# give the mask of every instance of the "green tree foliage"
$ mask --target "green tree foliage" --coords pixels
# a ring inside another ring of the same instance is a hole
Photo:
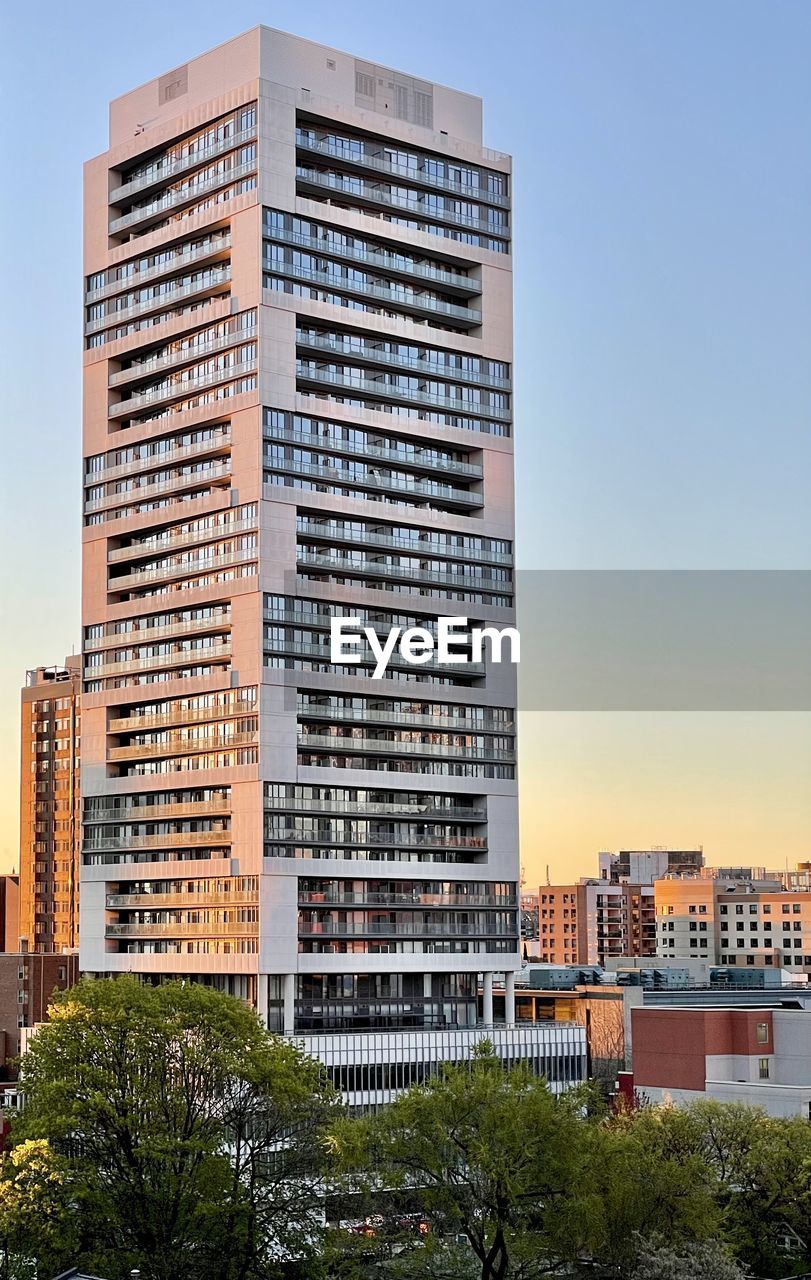
[[[274,1275],[281,1258],[294,1259],[302,1270],[317,1248],[321,1213],[314,1189],[323,1169],[323,1131],[336,1105],[318,1064],[287,1042],[268,1035],[244,1004],[194,984],[171,983],[153,987],[124,976],[114,981],[84,982],[57,998],[49,1021],[33,1039],[20,1069],[27,1105],[13,1128],[14,1158],[30,1143],[44,1143],[62,1178],[60,1189],[72,1206],[77,1235],[46,1261],[82,1265],[115,1278],[137,1266],[148,1280],[263,1280]],[[44,1268],[46,1255],[35,1235],[28,1248]]]
[[[508,1072],[486,1043],[468,1064],[446,1067],[444,1073],[413,1089],[374,1116],[342,1122],[333,1133],[334,1149],[347,1169],[370,1171],[380,1213],[375,1225],[385,1235],[385,1205],[390,1206],[389,1219],[402,1220],[409,1191],[417,1207],[397,1239],[399,1269],[409,1270],[408,1250],[420,1250],[416,1263],[424,1275],[470,1275],[471,1254],[482,1280],[526,1279],[554,1272],[567,1252],[563,1210],[579,1172],[581,1136],[586,1124],[572,1101],[558,1101],[543,1082],[519,1064]],[[429,1229],[423,1237],[415,1230],[414,1216]]]
[[[640,1246],[636,1263],[628,1280],[699,1280],[745,1280],[745,1275],[724,1247],[717,1241],[710,1241],[688,1244],[680,1248],[664,1245],[658,1242],[645,1242]]]

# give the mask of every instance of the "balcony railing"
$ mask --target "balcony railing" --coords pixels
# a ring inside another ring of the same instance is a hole
[[[112,190],[108,199],[111,205],[119,204],[129,197],[153,185],[157,185],[189,170],[205,164],[209,161],[254,139],[256,135],[256,126],[254,125],[219,140],[209,146],[154,167],[146,173],[132,179]]]
[[[339,737],[316,734],[299,733],[297,746],[314,748],[329,754],[335,754],[360,752],[375,755],[402,755],[446,757],[477,761],[515,762],[515,754],[513,750],[467,745],[448,745],[376,738]]]
[[[495,721],[487,717],[475,720],[460,716],[452,715],[366,709],[353,707],[320,707],[316,705],[307,705],[298,707],[298,716],[303,719],[319,719],[342,722],[389,724],[393,726],[458,729],[470,733],[488,732],[509,734],[514,731],[514,722]]]
[[[483,468],[481,464],[433,455],[431,451],[417,446],[407,453],[381,445],[368,444],[339,440],[332,436],[321,436],[311,432],[303,432],[275,426],[265,426],[264,441],[285,441],[314,451],[379,460],[394,468],[404,467],[427,471],[438,471],[480,480],[483,476]]]
[[[258,934],[258,921],[253,922],[219,922],[167,924],[145,923],[110,924],[106,926],[105,936],[111,938],[168,937],[208,937],[231,936],[252,936]]]
[[[368,181],[314,169],[301,165],[296,170],[297,186],[308,186],[332,191],[351,202],[390,207],[409,213],[428,223],[442,224],[446,223],[463,228],[475,230],[495,239],[509,240],[510,231],[508,226],[493,224],[486,220],[429,204],[422,200],[418,200],[398,195]]]
[[[386,936],[415,938],[426,937],[457,937],[504,936],[503,927],[495,923],[485,926],[473,924],[453,923],[442,925],[432,923],[394,924],[387,922],[370,921],[366,923],[352,922],[308,922],[299,920],[298,927],[299,936],[344,937]]]
[[[114,549],[108,553],[108,564],[149,556],[159,555],[179,547],[195,545],[229,537],[238,533],[257,530],[257,516],[247,518],[214,523],[183,533],[172,533],[165,537],[135,541],[125,546]]]
[[[401,477],[384,475],[371,468],[361,473],[342,468],[295,459],[271,457],[265,454],[264,465],[267,470],[313,477],[335,484],[355,488],[376,490],[380,489],[424,499],[428,502],[438,499],[469,507],[484,507],[484,498],[482,494],[427,480],[419,480],[407,475]]]
[[[385,577],[397,580],[406,580],[444,585],[454,588],[471,590],[477,588],[484,591],[501,592],[511,592],[511,583],[485,575],[472,575],[468,573],[453,574],[419,567],[386,564],[371,560],[359,560],[335,555],[321,554],[305,548],[297,548],[296,557],[299,564],[352,575]]]
[[[113,388],[122,384],[150,377],[162,371],[176,366],[190,363],[242,343],[255,340],[257,331],[255,324],[230,330],[214,338],[203,341],[191,346],[181,346],[173,348],[163,348],[163,354],[133,361],[130,365],[109,376],[108,387]]]
[[[153,389],[134,395],[108,406],[108,417],[115,419],[133,413],[141,408],[178,399],[215,385],[227,383],[257,369],[257,359],[255,355],[248,359],[233,363],[196,377],[176,380]]]
[[[122,463],[105,467],[99,470],[85,473],[85,485],[99,484],[118,478],[150,470],[161,469],[191,457],[196,457],[208,453],[214,453],[230,448],[231,440],[230,432],[225,431],[209,438],[186,445],[173,447],[162,452],[157,452]]]
[[[501,421],[510,422],[512,415],[509,409],[487,403],[480,403],[411,388],[401,387],[392,382],[357,376],[328,368],[314,366],[297,360],[296,374],[297,380],[332,386],[381,399],[411,403],[445,410],[467,416],[490,418]]]
[[[513,909],[517,908],[517,899],[512,895],[501,896],[489,894],[442,894],[415,892],[331,892],[306,891],[299,889],[298,904],[330,907],[381,906],[450,909],[484,908]]]
[[[125,633],[112,633],[86,639],[84,647],[86,651],[121,648],[150,642],[156,640],[221,630],[230,628],[230,613],[226,611],[207,617],[131,630]]]
[[[222,737],[201,737],[125,745],[109,748],[107,755],[111,761],[179,755],[188,755],[211,751],[225,751],[235,747],[255,744],[257,740],[257,731],[238,732]]]
[[[258,556],[258,547],[253,547],[214,556],[137,571],[117,577],[111,577],[108,586],[109,592],[116,592],[126,588],[144,583],[174,579],[190,579],[199,575],[217,571],[222,568],[256,560]]]
[[[221,479],[230,477],[231,466],[230,459],[202,470],[188,473],[180,473],[168,479],[134,487],[125,491],[107,494],[100,498],[87,499],[84,506],[85,513],[89,513],[117,506],[127,507],[161,495],[185,489],[203,488]]]
[[[255,159],[215,173],[208,178],[189,186],[167,191],[163,195],[147,204],[111,221],[109,227],[109,235],[116,235],[152,220],[158,220],[163,213],[194,203],[198,199],[221,187],[229,185],[247,175],[256,172],[257,163]]]
[[[364,243],[348,245],[327,237],[309,235],[265,223],[263,229],[264,238],[268,241],[288,244],[306,249],[320,256],[361,263],[373,269],[424,281],[474,296],[480,296],[482,291],[481,280],[456,272],[447,267],[412,261],[394,252],[389,253],[382,247],[375,249]]]
[[[351,832],[343,834],[303,829],[288,828],[281,830],[271,830],[265,833],[266,842],[293,843],[315,846],[322,845],[350,846],[360,848],[370,845],[393,848],[468,849],[482,850],[487,848],[487,840],[483,837],[454,835],[442,836],[431,836],[411,834],[401,836],[387,832],[381,833],[369,833]]]
[[[85,326],[85,334],[91,334],[107,328],[113,328],[124,321],[170,307],[187,298],[224,287],[230,282],[231,272],[230,267],[212,271],[199,279],[164,291],[121,310],[114,310],[88,321]]]
[[[290,640],[275,640],[271,641],[266,639],[267,651],[274,654],[283,653],[312,657],[328,663],[331,663],[331,649],[328,642],[320,643]],[[483,677],[486,673],[485,665],[469,662],[452,665],[440,662],[433,656],[430,661],[420,663],[420,669],[424,671],[439,671],[458,676]],[[402,669],[411,669],[412,665],[396,652],[389,657],[389,666]],[[374,667],[377,660],[370,652],[368,659],[357,664],[359,675],[363,674],[363,667]]]
[[[199,906],[216,905],[254,905],[258,903],[258,890],[251,892],[196,892],[168,891],[149,893],[130,893],[108,894],[106,900],[107,909],[138,908],[148,908],[157,911],[176,908],[192,910]]]
[[[296,134],[296,144],[299,149],[339,160],[350,166],[367,169],[455,195],[463,199],[505,208],[511,207],[507,196],[501,193],[488,191],[486,187],[467,185],[439,175],[431,174],[423,168],[401,165],[385,157],[357,151],[351,151],[325,141],[313,140],[298,128]]]
[[[188,708],[181,708],[165,713],[144,714],[112,719],[108,727],[111,732],[123,732],[143,728],[156,728],[170,725],[225,720],[257,714],[257,702],[238,701],[231,704]]]
[[[459,321],[462,328],[481,326],[481,312],[440,299],[434,298],[401,288],[391,288],[379,283],[369,281],[361,282],[320,270],[298,266],[294,264],[265,259],[264,270],[281,277],[305,280],[332,291],[374,298],[395,308],[411,312],[442,316],[449,320]]]
[[[174,651],[166,654],[152,655],[142,658],[85,667],[84,679],[89,680],[128,674],[204,661],[215,661],[230,657],[231,651],[230,642],[211,645],[200,649]]]
[[[231,245],[231,236],[229,231],[220,236],[210,238],[190,248],[181,246],[168,258],[162,257],[160,261],[145,269],[136,269],[130,274],[109,282],[101,287],[85,292],[85,304],[87,305],[122,292],[127,292],[149,281],[178,270],[182,270],[189,265],[230,249]]]
[[[230,830],[219,830],[213,829],[209,831],[174,832],[136,836],[132,835],[124,835],[117,837],[92,837],[83,844],[83,852],[90,853],[96,851],[108,851],[132,849],[181,847],[195,845],[230,845],[232,838]]]
[[[421,357],[410,357],[382,349],[366,341],[359,343],[350,339],[335,338],[329,335],[311,335],[306,330],[296,329],[296,345],[310,350],[323,351],[342,357],[359,360],[363,363],[395,367],[399,370],[409,370],[432,379],[439,378],[462,383],[470,383],[509,391],[512,385],[510,378],[444,363],[440,363]]]
[[[498,564],[511,565],[513,560],[512,553],[495,551],[479,547],[465,547],[446,542],[435,541],[428,538],[416,540],[371,530],[361,532],[345,525],[343,529],[333,527],[302,517],[297,524],[297,532],[301,535],[314,536],[320,540],[356,543],[370,547],[378,545],[397,549],[420,558],[442,558]]]
[[[478,823],[487,821],[487,811],[485,807],[467,806],[442,806],[436,807],[426,804],[393,801],[389,802],[359,801],[265,796],[264,806],[266,810],[288,810],[292,812],[345,814],[350,815],[372,815],[395,819],[406,818],[421,822],[447,821],[463,823],[469,822]]]
[[[130,805],[124,808],[110,807],[91,809],[85,809],[82,820],[85,826],[103,823],[129,823],[137,821],[156,821],[173,817],[190,817],[214,815],[228,816],[231,811],[229,798],[219,798],[203,801],[175,802],[150,805]]]

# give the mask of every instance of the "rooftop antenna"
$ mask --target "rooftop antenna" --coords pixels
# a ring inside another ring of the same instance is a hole
[[[547,886],[551,886],[549,863],[546,866],[546,882]]]

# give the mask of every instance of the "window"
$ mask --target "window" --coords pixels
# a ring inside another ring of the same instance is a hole
[[[766,1080],[770,1078],[769,1059],[764,1057],[759,1059],[759,1079]]]
[[[769,1043],[769,1030],[768,1023],[758,1023],[756,1029],[756,1037],[757,1043],[761,1045]]]

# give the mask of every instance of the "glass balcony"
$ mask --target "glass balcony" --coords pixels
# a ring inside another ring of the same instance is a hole
[[[355,922],[310,922],[299,920],[298,927],[299,936],[360,937],[388,936],[413,938],[430,937],[472,937],[491,936],[504,937],[504,927],[495,922],[486,926],[476,924],[456,923],[440,924],[421,922],[410,924],[395,924],[383,921]]]
[[[300,905],[351,907],[384,906],[401,907],[405,906],[444,909],[492,908],[501,909],[516,909],[517,903],[515,896],[501,896],[490,894],[438,894],[417,892],[384,892],[370,891],[324,892],[299,890],[298,901]]]
[[[304,280],[334,292],[351,294],[376,299],[394,308],[409,313],[435,315],[458,322],[458,327],[465,328],[478,327],[481,323],[481,312],[404,289],[390,288],[374,282],[359,282],[323,271],[271,260],[265,260],[264,271],[281,277]]]
[[[421,471],[436,471],[481,480],[483,476],[482,464],[438,456],[429,449],[423,449],[418,446],[408,451],[402,451],[397,448],[338,439],[334,436],[322,435],[269,425],[264,428],[264,441],[272,441],[289,442],[316,452],[364,458],[383,462],[391,468],[411,468]]]
[[[229,642],[208,646],[204,648],[191,650],[178,650],[174,652],[121,662],[115,662],[85,667],[84,680],[90,680],[105,677],[111,677],[201,662],[221,660],[231,657],[231,646]]]
[[[340,160],[348,166],[390,175],[394,179],[403,180],[452,194],[469,201],[484,203],[508,209],[511,203],[506,195],[488,191],[486,187],[464,184],[442,176],[432,174],[423,168],[401,165],[383,156],[378,156],[356,150],[349,150],[325,141],[311,139],[304,131],[296,129],[296,147],[302,150]]]
[[[318,734],[299,733],[298,746],[324,751],[328,754],[359,753],[388,756],[397,755],[422,756],[480,761],[515,763],[515,751],[485,747],[446,745],[399,740],[330,736]]]
[[[213,556],[134,571],[130,573],[109,579],[108,590],[114,592],[144,583],[189,578],[214,572],[226,567],[258,560],[258,547],[253,547]]]
[[[98,470],[85,472],[84,485],[92,485],[151,470],[164,469],[174,463],[207,454],[217,453],[230,448],[231,440],[230,431],[225,431],[208,438],[183,446],[176,446],[122,463],[104,467]]]
[[[509,227],[493,224],[484,219],[460,213],[419,200],[398,195],[374,183],[300,165],[296,171],[296,187],[308,187],[335,192],[349,203],[367,204],[373,206],[383,206],[400,210],[428,223],[446,223],[467,229],[473,229],[495,239],[509,240],[510,232]]]
[[[272,830],[265,833],[266,842],[293,843],[313,846],[322,844],[354,847],[381,846],[394,848],[459,849],[484,850],[487,846],[487,838],[468,835],[457,835],[433,836],[413,834],[401,835],[389,832],[373,833],[351,832],[343,834],[303,829],[288,828],[283,830]]]
[[[210,238],[191,248],[181,246],[167,257],[145,269],[137,269],[128,275],[112,281],[96,289],[85,291],[85,305],[87,305],[122,292],[128,292],[141,286],[145,283],[176,271],[184,269],[190,265],[229,250],[231,246],[231,236],[229,231],[221,235]]]
[[[305,330],[297,329],[296,334],[297,346],[371,364],[393,367],[401,371],[406,370],[424,374],[428,379],[440,378],[462,383],[471,383],[510,391],[511,386],[510,378],[423,358],[410,357],[396,352],[387,351],[370,341],[359,341],[351,337],[341,338],[326,334],[312,334]]]
[[[256,172],[257,164],[255,159],[217,172],[206,179],[192,185],[168,191],[156,199],[147,204],[111,221],[109,225],[109,235],[114,236],[159,219],[164,213],[193,203],[201,197],[221,187],[229,185],[249,174]]]
[[[205,374],[186,379],[178,379],[150,390],[139,393],[108,406],[108,417],[114,419],[134,413],[139,409],[180,399],[206,388],[232,381],[249,372],[255,372],[258,360],[254,356],[249,359],[227,365]]]
[[[126,546],[116,548],[108,553],[108,563],[113,563],[162,554],[178,547],[195,545],[229,537],[242,532],[251,531],[257,529],[257,516],[245,519],[217,522],[186,533],[171,533],[165,537],[133,542]]]
[[[331,664],[331,650],[328,642],[321,643],[289,640],[272,642],[266,639],[267,654],[290,654],[309,657]],[[484,664],[470,662],[452,666],[442,663],[432,657],[431,661],[420,663],[420,670],[428,672],[440,672],[459,677],[482,678],[487,673]],[[411,670],[413,666],[395,651],[389,659],[388,665],[395,669]],[[367,660],[358,664],[357,674],[361,676],[369,674],[369,669],[374,667],[376,659],[370,654]]]
[[[456,729],[473,734],[484,732],[507,734],[514,732],[514,721],[496,721],[486,717],[475,720],[461,716],[397,711],[351,707],[341,708],[313,705],[305,705],[298,708],[299,718],[328,720],[345,723],[371,723],[420,728]]]
[[[167,350],[161,355],[152,356],[133,361],[129,366],[110,375],[108,386],[112,388],[128,382],[139,380],[173,367],[189,363],[256,338],[257,330],[255,325],[231,330],[216,337],[190,346],[182,346],[172,350]]]
[[[458,805],[433,806],[429,803],[414,803],[395,801],[378,802],[372,801],[355,801],[336,799],[277,797],[265,796],[264,806],[267,811],[288,810],[292,812],[361,815],[371,815],[394,818],[410,818],[423,822],[441,821],[482,823],[488,819],[486,807]]]
[[[85,325],[85,333],[89,335],[107,328],[114,328],[124,321],[170,307],[187,298],[224,288],[231,280],[231,267],[211,271],[200,279],[165,291],[122,309],[110,311],[104,315],[88,321]]]
[[[409,278],[423,280],[464,294],[480,296],[482,290],[481,281],[473,277],[456,272],[449,268],[414,262],[393,251],[388,253],[382,246],[374,248],[364,243],[342,244],[330,236],[311,236],[285,228],[265,224],[262,232],[267,241],[287,244],[303,248],[320,256],[360,263],[374,269]]]
[[[135,836],[130,834],[117,837],[105,837],[91,836],[83,845],[83,852],[106,851],[121,849],[165,848],[189,845],[230,845],[232,839],[230,830],[213,830],[209,831],[175,832]]]
[[[85,651],[94,651],[100,649],[113,649],[148,643],[155,640],[222,630],[230,628],[230,612],[221,612],[209,617],[194,619],[151,627],[136,628],[124,633],[112,633],[96,637],[87,638],[84,645]]]
[[[123,808],[112,807],[85,809],[82,820],[85,826],[103,823],[129,823],[137,821],[156,821],[174,817],[192,817],[204,815],[230,815],[230,797],[200,801],[174,802],[153,804],[129,805]]]
[[[315,383],[339,388],[385,400],[417,404],[467,416],[474,416],[507,422],[511,421],[512,415],[509,409],[485,403],[474,402],[449,395],[445,396],[417,389],[402,387],[394,383],[318,366],[297,360],[296,376],[298,382]]]
[[[112,507],[127,507],[153,498],[187,489],[203,488],[221,479],[230,478],[231,464],[229,458],[221,463],[193,473],[181,473],[169,479],[140,485],[125,491],[107,494],[100,498],[86,500],[84,507],[86,513],[94,512]]]
[[[179,892],[168,891],[149,893],[115,893],[107,895],[106,902],[107,909],[146,908],[156,911],[173,908],[193,910],[200,906],[212,905],[237,906],[258,904],[258,890],[253,892]]]
[[[216,705],[200,707],[178,708],[169,712],[149,714],[133,714],[127,717],[111,719],[108,728],[110,732],[123,732],[143,728],[156,728],[179,724],[220,721],[257,714],[257,702],[238,701],[228,705]]]
[[[258,922],[219,922],[167,924],[149,923],[119,923],[106,925],[105,936],[109,938],[178,937],[252,936],[258,934],[259,927]]]
[[[424,499],[429,505],[432,501],[439,500],[467,507],[484,507],[484,494],[460,489],[434,481],[415,479],[409,476],[389,476],[378,473],[373,467],[363,472],[357,472],[335,466],[314,463],[296,459],[265,456],[264,465],[267,470],[289,474],[315,477],[334,485],[340,485],[355,489],[384,490]],[[266,493],[266,497],[274,496]]]
[[[305,518],[300,518],[297,524],[297,532],[301,535],[310,535],[326,541],[358,543],[362,545],[391,547],[421,558],[432,557],[510,565],[513,559],[511,553],[494,551],[476,547],[463,547],[431,540],[415,540],[382,533],[372,529],[363,532],[346,527],[342,531]]]
[[[372,560],[353,559],[336,555],[323,554],[306,548],[298,548],[296,555],[298,564],[343,574],[387,578],[443,585],[453,588],[507,593],[511,591],[511,583],[485,575],[472,575],[468,573],[455,574],[406,565],[391,565]]]
[[[107,757],[109,761],[115,761],[176,755],[188,755],[213,751],[224,751],[246,745],[254,745],[257,740],[257,730],[247,732],[236,732],[226,736],[215,736],[174,739],[173,740],[131,744],[108,748]]]
[[[178,175],[206,164],[210,160],[215,158],[253,140],[256,136],[256,125],[237,132],[207,147],[165,163],[136,178],[132,179],[112,190],[109,197],[109,204],[114,205],[120,204],[131,196],[147,189],[151,186],[156,186]]]

